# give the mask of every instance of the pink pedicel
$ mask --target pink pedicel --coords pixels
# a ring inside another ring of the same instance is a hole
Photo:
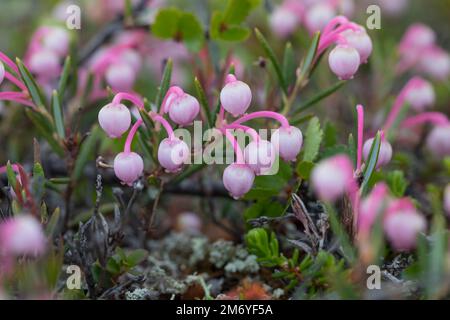
[[[293,126],[286,128],[282,127],[278,129],[273,133],[271,137],[271,141],[276,151],[283,160],[288,161],[296,161],[297,156],[300,152],[303,142],[303,136],[301,130]]]
[[[102,128],[110,138],[118,138],[122,136],[129,128],[131,124],[131,115],[129,109],[124,105],[120,103],[115,103],[113,102],[103,107],[100,111],[98,115],[98,120]]]
[[[426,221],[422,214],[419,213],[414,207],[410,200],[406,198],[402,198],[391,202],[388,208],[383,222],[384,230],[389,241],[394,249],[398,251],[408,251],[415,248],[417,240],[417,236],[426,229]]]
[[[233,75],[229,74],[226,80],[226,84],[223,88],[220,93],[220,101],[224,109],[235,117],[236,117],[245,113],[250,105],[252,99],[252,95],[250,87],[245,83],[236,79]]]
[[[158,151],[158,160],[161,166],[165,168],[167,172],[176,172],[180,171],[184,163],[188,162],[190,155],[190,151],[187,144],[183,141],[175,137],[173,138],[166,138],[162,140],[159,146]]]
[[[5,75],[5,70],[4,66],[2,62],[0,62],[0,85],[1,85],[4,79]]]
[[[197,116],[200,110],[200,106],[198,100],[194,97],[188,94],[184,93],[183,94],[176,96],[170,103],[168,107],[169,116],[171,120],[178,124],[183,126],[191,124]]]
[[[387,141],[383,139],[382,138],[376,167],[378,168],[382,167],[386,165],[391,161],[393,152],[391,144]],[[371,138],[365,141],[363,148],[363,156],[365,161],[368,161],[369,154],[374,140],[374,138]]]
[[[67,55],[69,48],[70,38],[68,32],[62,28],[57,27],[55,28],[50,28],[45,35],[42,40],[42,45],[47,49],[54,52],[61,57]]]
[[[368,59],[372,52],[372,42],[366,31],[362,25],[360,30],[347,30],[342,33],[342,35],[346,40],[347,44],[357,50],[360,56],[360,63],[366,63]]]
[[[450,156],[450,123],[445,125],[438,125],[433,128],[426,139],[426,143],[427,147],[434,157],[441,159],[447,156]]]
[[[252,188],[255,177],[254,171],[246,164],[233,163],[225,168],[223,175],[223,182],[225,187],[234,199],[239,199],[248,192]]]
[[[114,162],[114,171],[116,176],[125,184],[130,186],[142,175],[143,171],[144,165],[142,157],[138,154],[134,152],[121,152],[115,157]]]
[[[373,188],[371,192],[361,203],[359,212],[358,217],[358,232],[361,234],[368,234],[371,230],[378,216],[382,215],[388,204],[390,200],[388,188],[385,183],[379,183]]]
[[[256,175],[262,175],[268,173],[271,169],[274,163],[276,156],[276,151],[272,143],[266,140],[259,139],[258,141],[252,141],[245,147],[244,152],[245,163],[254,171]]]
[[[117,91],[131,91],[133,87],[134,83],[136,79],[136,73],[132,66],[128,64],[122,63],[117,63],[109,66],[105,73],[105,77],[107,82],[111,87],[113,89]]]
[[[31,256],[37,256],[43,254],[45,250],[46,240],[41,224],[33,217],[29,215],[22,214],[11,218],[9,218],[0,224],[0,255],[13,256],[20,256],[24,255]]]
[[[330,53],[328,59],[329,64],[330,68],[337,77],[342,80],[347,80],[352,78],[357,71],[359,67],[360,63],[360,56],[357,50],[351,46],[345,45],[337,45]]]
[[[311,176],[311,182],[316,193],[321,200],[333,202],[345,194],[344,193],[348,192],[352,184],[353,174],[353,170],[351,162],[347,156],[342,155],[339,155],[320,161],[313,170]]]
[[[414,110],[420,112],[431,107],[435,101],[435,93],[433,87],[431,83],[425,80],[419,78],[415,85],[410,87],[406,92],[405,97],[405,101],[409,103]]]
[[[448,217],[449,216],[450,218],[450,182],[446,187],[444,191],[444,196],[443,194],[444,199],[443,203],[444,209]]]

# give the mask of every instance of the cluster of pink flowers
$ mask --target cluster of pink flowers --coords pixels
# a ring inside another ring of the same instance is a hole
[[[217,128],[229,141],[232,145],[236,156],[236,161],[228,166],[223,172],[223,184],[234,198],[239,198],[251,189],[255,176],[267,173],[273,165],[277,155],[287,161],[294,161],[300,151],[303,140],[302,133],[298,128],[291,126],[285,117],[278,113],[269,111],[261,111],[245,114],[252,101],[252,93],[250,87],[245,83],[239,80],[234,75],[230,74],[226,77],[225,85],[220,93],[221,108],[218,115]],[[179,86],[172,86],[166,94],[162,103],[159,114],[153,111],[147,112],[150,118],[164,127],[168,137],[162,140],[158,148],[158,160],[161,166],[168,172],[177,172],[181,170],[183,165],[190,159],[191,151],[185,142],[176,137],[169,121],[164,118],[164,114],[168,114],[169,118],[173,123],[183,126],[191,124],[198,115],[200,107],[196,98],[186,93]],[[145,111],[143,102],[136,94],[118,93],[114,98],[112,102],[101,109],[98,116],[99,122],[104,131],[112,138],[118,138],[130,128],[131,122],[130,110],[120,102],[124,99],[131,101],[140,110]],[[130,185],[142,174],[144,166],[142,157],[136,153],[131,151],[131,144],[137,130],[143,123],[143,119],[138,119],[129,131],[123,151],[117,155],[114,161],[114,170],[117,177],[124,183]],[[281,127],[273,133],[270,141],[261,138],[255,129],[241,124],[256,118],[271,118],[280,122]],[[242,130],[251,136],[252,140],[242,151],[232,132],[235,130]],[[239,118],[227,124],[227,114]]]
[[[408,251],[415,247],[418,234],[425,231],[426,227],[426,221],[423,215],[417,210],[412,202],[409,198],[403,198],[397,199],[393,198],[389,195],[387,186],[383,182],[375,186],[372,191],[361,203],[359,212],[358,227],[359,237],[364,237],[368,235],[379,216],[382,218],[383,227],[387,238],[395,250],[399,251]]]
[[[31,72],[33,72],[41,83],[48,83],[55,79],[60,75],[61,69],[61,63],[69,51],[70,41],[70,35],[66,28],[54,26],[42,26],[33,35],[25,57],[25,62]]]
[[[311,33],[322,30],[330,20],[338,14],[342,14],[346,16],[352,16],[354,9],[354,4],[353,0],[325,0],[321,1],[307,0],[284,0],[281,5],[275,8],[270,17],[270,25],[274,33],[280,37],[284,37],[288,36],[294,32],[303,24],[307,29]]]
[[[400,60],[397,66],[397,71],[400,73],[413,69],[428,75],[437,80],[446,80],[450,74],[450,57],[448,53],[436,44],[436,33],[429,27],[421,23],[417,23],[410,26],[405,33],[398,47],[398,51],[400,56]]]

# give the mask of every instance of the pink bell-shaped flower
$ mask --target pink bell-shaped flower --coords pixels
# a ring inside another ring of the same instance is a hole
[[[43,46],[48,50],[52,51],[60,57],[65,56],[68,52],[69,48],[70,38],[68,32],[62,28],[56,27],[50,29],[43,39]]]
[[[134,152],[121,152],[115,157],[114,162],[114,171],[116,176],[125,184],[132,186],[133,182],[137,180],[142,173],[143,172],[144,164],[142,157],[138,154]]]
[[[128,64],[122,63],[117,63],[110,65],[106,71],[105,77],[107,82],[114,90],[119,91],[130,91],[134,84],[136,77],[136,73],[132,66]]]
[[[342,33],[342,35],[346,40],[349,46],[355,48],[358,52],[360,56],[360,63],[366,63],[372,51],[373,45],[372,47],[372,42],[366,31],[362,25],[360,30],[347,30]]]
[[[180,125],[187,125],[191,124],[198,114],[200,110],[199,102],[196,98],[188,94],[184,93],[183,94],[173,99],[168,107],[169,111],[169,116],[171,120]]]
[[[227,75],[227,84],[223,88],[220,93],[220,100],[223,108],[234,116],[238,116],[244,114],[250,105],[252,98],[252,94],[249,86],[245,83],[236,79],[233,75]]]
[[[0,224],[0,257],[2,254],[7,255],[21,256],[23,255],[36,256],[42,254],[45,250],[46,238],[43,232],[41,224],[32,216],[23,214],[8,219],[1,223]]]
[[[258,141],[253,141],[248,144],[244,150],[245,163],[254,171],[256,175],[262,175],[270,171],[274,163],[276,156],[276,151],[274,147],[270,141],[264,140],[259,139]]]
[[[225,187],[229,192],[234,199],[240,198],[248,192],[252,187],[255,177],[254,171],[247,165],[243,164],[234,163],[225,168],[223,175],[223,182]]]
[[[361,62],[359,53],[356,49],[348,45],[337,45],[330,53],[328,59],[329,64],[330,68],[337,77],[342,80],[347,80],[352,78],[357,71]]]
[[[131,115],[129,110],[126,106],[122,104],[110,103],[103,107],[100,111],[98,115],[98,120],[101,127],[106,132],[109,137],[114,138],[118,138],[125,132],[129,129],[131,122]]]
[[[379,153],[378,155],[377,168],[379,168],[388,164],[392,158],[393,153],[391,144],[387,141],[383,140],[381,142]],[[367,139],[363,146],[363,156],[366,162],[368,159],[369,155],[372,145],[374,138]]]
[[[434,127],[429,134],[426,140],[426,144],[428,148],[434,156],[440,159],[450,155],[450,124],[445,125],[439,125]]]
[[[187,144],[183,141],[177,138],[166,138],[161,141],[158,150],[158,160],[161,166],[165,168],[167,172],[177,172],[182,169],[183,164],[187,162],[190,156],[190,151]]]
[[[282,159],[286,161],[295,161],[297,156],[302,148],[303,138],[301,130],[294,126],[290,126],[289,128],[282,127],[278,129],[272,134],[271,141],[276,150]]]

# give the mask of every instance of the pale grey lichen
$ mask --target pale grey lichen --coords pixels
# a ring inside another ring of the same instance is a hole
[[[125,296],[126,300],[142,300],[153,299],[157,297],[157,293],[148,289],[149,288],[137,288],[132,291],[126,291]]]

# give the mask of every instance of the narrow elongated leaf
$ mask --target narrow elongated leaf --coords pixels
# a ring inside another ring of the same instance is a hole
[[[255,29],[255,34],[257,39],[261,45],[272,64],[274,68],[276,74],[280,85],[284,93],[287,94],[287,86],[280,66],[273,50],[269,44],[266,39],[258,29]]]
[[[64,96],[65,90],[66,89],[69,78],[70,75],[72,70],[71,65],[71,57],[69,56],[67,56],[65,60],[63,70],[59,81],[58,88],[58,92],[62,98]]]
[[[288,42],[285,47],[283,62],[283,72],[284,78],[288,87],[293,84],[294,84],[296,75],[295,56],[294,51],[290,42]]]
[[[375,137],[374,139],[371,147],[363,174],[364,177],[363,180],[361,187],[363,194],[365,194],[369,180],[376,169],[377,162],[381,144],[381,136],[380,132],[378,132]]]
[[[172,59],[168,59],[166,64],[164,70],[160,86],[159,86],[157,95],[155,100],[155,104],[157,107],[159,113],[161,106],[161,104],[170,86],[171,78],[172,73],[173,63]]]
[[[322,91],[310,99],[301,104],[296,112],[300,112],[308,109],[312,107],[316,104],[332,94],[341,88],[346,82],[347,81],[339,81],[328,88]]]
[[[82,175],[84,169],[87,162],[94,157],[96,143],[101,139],[100,131],[98,125],[94,125],[90,133],[90,136],[86,138],[86,139],[82,145],[79,154],[75,163],[75,165],[72,178],[77,181]]]
[[[25,66],[21,60],[17,58],[16,59],[16,63],[18,67],[21,76],[28,90],[33,101],[39,108],[44,108],[45,110],[45,100],[40,88],[39,87],[30,72]]]
[[[16,174],[11,165],[10,161],[8,161],[7,164],[6,170],[9,187],[10,185],[13,189],[16,188],[17,183]]]
[[[210,108],[207,100],[206,95],[199,80],[196,77],[194,80],[194,84],[196,89],[200,104],[204,112],[208,124],[208,128],[212,128],[214,126]]]
[[[308,75],[312,69],[314,60],[317,52],[318,45],[320,38],[320,32],[316,32],[313,38],[310,46],[305,57],[302,62],[300,70],[300,75],[298,76],[302,79],[305,79]]]
[[[52,94],[52,110],[54,122],[55,123],[56,131],[60,137],[64,139],[65,137],[65,129],[64,125],[63,114],[60,102],[60,98],[57,91],[55,89]]]
[[[64,156],[64,150],[60,143],[57,141],[53,135],[53,125],[51,124],[46,116],[39,112],[27,109],[25,111],[27,115],[33,123],[39,133],[49,144],[54,152],[55,152],[60,156]]]
[[[60,207],[56,208],[52,214],[48,223],[46,227],[45,232],[46,236],[51,239],[53,236],[55,232],[60,216]]]
[[[45,177],[43,169],[40,163],[35,163],[33,167],[33,175],[32,184],[33,196],[36,202],[40,203],[45,191]]]

